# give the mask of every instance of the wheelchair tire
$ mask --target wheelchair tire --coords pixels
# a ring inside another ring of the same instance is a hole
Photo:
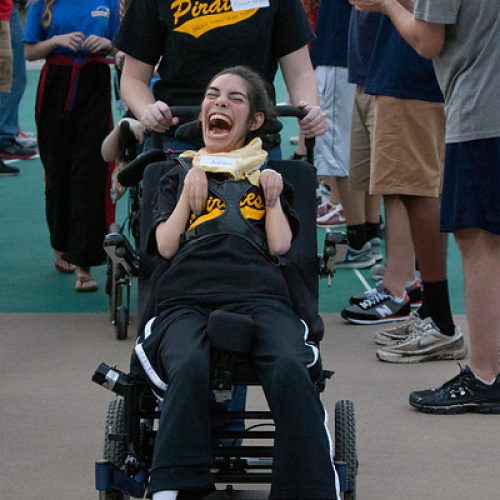
[[[110,461],[119,468],[126,459],[126,449],[123,441],[119,440],[110,439],[109,435],[116,434],[125,434],[125,417],[124,400],[120,398],[110,402],[106,419],[106,423],[104,437],[103,458]],[[105,494],[105,500],[129,500],[131,496],[120,491],[113,491]]]
[[[115,328],[116,338],[119,340],[125,340],[127,337],[127,333],[129,321],[129,313],[127,307],[124,305],[118,305],[115,310]]]
[[[356,445],[356,431],[354,405],[352,401],[346,400],[341,400],[336,403],[335,410],[335,459],[347,463],[347,477],[348,487],[343,496],[344,500],[355,500],[356,496],[356,479],[359,463],[357,458]]]

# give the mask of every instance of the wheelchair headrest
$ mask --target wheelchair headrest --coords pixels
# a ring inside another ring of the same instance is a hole
[[[197,149],[201,149],[204,145],[202,136],[201,123],[199,120],[194,120],[178,126],[175,133],[175,138],[192,144]],[[272,135],[277,134],[282,130],[283,126],[279,120],[275,118],[267,118],[262,126],[260,130],[263,135]]]
[[[254,331],[254,322],[251,316],[233,313],[221,310],[215,310],[209,316],[207,328],[207,332],[211,346],[217,350],[234,353],[243,354],[250,352],[253,343]]]

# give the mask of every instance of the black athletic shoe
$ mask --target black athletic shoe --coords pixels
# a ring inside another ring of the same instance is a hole
[[[9,166],[0,160],[0,176],[12,176],[19,175],[20,171],[18,168]]]
[[[492,385],[488,385],[477,379],[468,366],[462,368],[458,375],[438,388],[426,390],[415,391],[410,394],[409,401],[410,405],[423,412],[437,414],[459,414],[469,412],[489,413],[500,414],[500,373],[496,378]]]
[[[405,287],[406,292],[410,300],[410,304],[412,308],[419,308],[422,304],[422,288],[421,284],[419,280],[414,280],[413,282]],[[356,305],[368,298],[371,295],[379,291],[384,291],[384,285],[383,280],[377,281],[376,287],[365,291],[362,295],[352,296],[349,299],[349,305]]]
[[[386,291],[377,290],[367,296],[358,304],[348,306],[341,311],[341,316],[348,321],[357,324],[376,324],[407,320],[411,312],[410,301],[407,295],[403,301],[398,301]]]
[[[13,159],[27,159],[32,157],[37,154],[36,148],[27,148],[22,146],[13,139],[0,146],[0,158]]]

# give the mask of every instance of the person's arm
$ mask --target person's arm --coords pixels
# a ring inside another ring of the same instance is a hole
[[[122,118],[104,140],[101,146],[101,154],[105,162],[111,162],[117,160],[120,154],[119,144],[120,126],[125,121],[129,121],[130,129],[138,142],[142,144],[144,141],[144,127],[140,122],[132,118]]]
[[[28,61],[32,61],[45,58],[55,49],[58,47],[64,47],[69,49],[74,52],[80,50],[85,40],[83,33],[78,32],[69,33],[60,35],[56,35],[46,40],[33,43],[25,43],[24,51],[25,57]]]
[[[445,36],[445,25],[417,20],[413,14],[413,0],[348,0],[356,9],[368,12],[380,12],[389,16],[394,25],[401,35],[415,50],[420,56],[430,59],[437,57],[441,52],[444,46]]]
[[[283,183],[282,176],[272,169],[264,169],[260,176],[260,185],[263,191],[266,203],[265,232],[269,251],[271,255],[276,256],[285,254],[291,248],[292,232],[288,220],[281,205],[280,196],[283,190]]]
[[[301,130],[306,138],[313,137],[325,133],[327,129],[325,114],[321,109],[319,105],[319,93],[314,71],[311,63],[307,46],[301,48],[282,57],[279,61],[285,82],[291,101],[294,105],[304,107],[307,111],[307,115],[299,122]]]
[[[178,123],[178,119],[172,117],[170,110],[167,104],[161,101],[156,101],[149,87],[154,70],[154,66],[143,62],[126,54],[120,83],[121,94],[122,98],[132,112],[148,130],[164,133],[170,126]]]

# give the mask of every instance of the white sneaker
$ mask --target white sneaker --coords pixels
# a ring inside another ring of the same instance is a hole
[[[28,149],[33,148],[37,146],[37,140],[32,132],[25,132],[21,130],[19,130],[15,137],[15,141],[21,146]]]

